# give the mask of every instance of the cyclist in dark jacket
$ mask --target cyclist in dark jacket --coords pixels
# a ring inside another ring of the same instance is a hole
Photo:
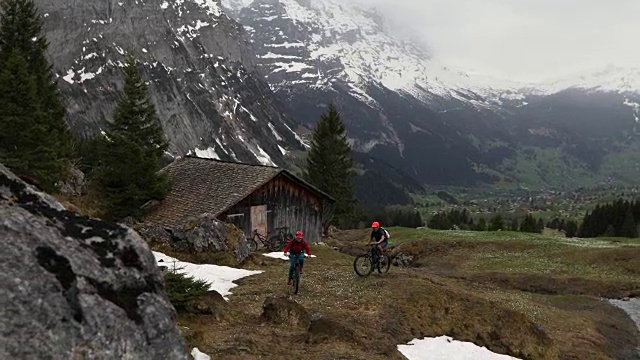
[[[375,242],[375,244],[379,254],[382,254],[383,250],[388,246],[388,239],[385,232],[383,228],[381,228],[379,222],[376,221],[372,223],[371,242]]]
[[[304,251],[306,251],[307,255],[311,257],[311,250],[308,244],[304,239],[303,233],[301,231],[297,231],[296,234],[295,239],[292,239],[283,249],[285,256],[290,252],[289,256],[290,264],[288,279],[287,284],[291,285],[295,263],[297,259],[300,263],[300,270],[301,274],[304,263]]]

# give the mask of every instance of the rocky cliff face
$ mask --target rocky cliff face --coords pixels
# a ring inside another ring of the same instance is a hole
[[[279,164],[287,151],[304,149],[301,138],[294,132],[296,125],[284,112],[282,104],[277,101],[263,78],[257,74],[253,61],[255,57],[240,25],[223,14],[214,0],[93,0],[69,2],[61,0],[48,1],[36,0],[45,21],[45,31],[50,44],[50,54],[63,93],[67,99],[70,124],[75,133],[85,137],[98,133],[112,115],[118,90],[122,88],[123,79],[120,69],[125,53],[132,52],[144,63],[142,68],[165,131],[171,142],[170,152],[181,155],[198,148],[199,155],[230,160],[250,161],[266,164]]]
[[[16,177],[0,164],[0,237],[2,244],[0,255],[0,316],[2,323],[0,330],[0,359],[188,359],[184,346],[175,324],[175,313],[164,292],[161,277],[152,253],[142,239],[130,229],[79,216],[66,210],[48,195],[38,192]]]

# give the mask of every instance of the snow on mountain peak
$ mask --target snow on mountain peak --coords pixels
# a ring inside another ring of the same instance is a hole
[[[424,46],[414,42],[405,40],[390,31],[385,19],[375,7],[335,0],[222,0],[222,8],[233,11],[259,48],[257,53],[268,80],[275,91],[293,86],[330,89],[336,86],[347,86],[351,95],[375,108],[377,102],[368,95],[370,86],[380,86],[399,93],[404,93],[426,102],[443,98],[454,99],[469,103],[476,107],[491,108],[502,105],[503,100],[522,100],[526,94],[551,94],[570,88],[590,89],[601,91],[627,92],[640,90],[640,71],[612,67],[598,73],[587,73],[536,84],[530,84],[467,73],[450,67],[431,56]]]
[[[624,68],[612,65],[609,65],[605,68],[593,71],[585,71],[574,74],[553,79],[536,84],[532,84],[527,87],[530,92],[542,95],[556,93],[569,88],[606,92],[629,93],[640,93],[640,68]]]
[[[258,54],[266,70],[268,79],[274,89],[296,85],[318,88],[333,88],[336,80],[350,88],[350,94],[375,107],[375,102],[367,93],[370,86],[380,86],[401,93],[409,94],[423,101],[444,97],[468,101],[469,97],[486,96],[489,103],[499,102],[502,93],[516,90],[519,86],[515,83],[482,77],[472,77],[465,73],[449,67],[434,59],[422,45],[402,39],[389,31],[386,21],[374,7],[358,5],[338,0],[257,0],[248,5],[241,0],[224,0],[223,7],[238,11],[237,6],[243,6],[238,17],[257,44],[261,44]]]

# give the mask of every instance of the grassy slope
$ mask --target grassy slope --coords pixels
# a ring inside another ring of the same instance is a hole
[[[287,296],[286,276],[287,264],[283,261],[258,255],[243,267],[264,270],[262,274],[240,280],[224,309],[222,318],[211,315],[179,315],[178,324],[187,327],[187,342],[215,358],[224,354],[227,359],[261,358],[368,359],[402,359],[395,346],[415,337],[449,335],[461,340],[471,341],[495,351],[529,359],[613,359],[628,356],[638,342],[636,327],[622,311],[599,300],[597,296],[626,296],[640,293],[640,245],[638,241],[602,239],[571,244],[565,239],[506,232],[486,233],[430,231],[394,228],[392,232],[397,246],[393,253],[400,251],[414,255],[416,268],[392,268],[388,274],[360,278],[355,275],[352,266],[353,257],[326,246],[314,246],[313,251],[318,257],[307,260],[300,294],[294,298],[310,314],[319,313],[333,325],[322,329],[310,328],[293,314],[285,324],[272,324],[261,317],[263,301],[268,297]],[[362,243],[366,242],[366,231],[339,232],[325,241],[347,252],[363,251]]]

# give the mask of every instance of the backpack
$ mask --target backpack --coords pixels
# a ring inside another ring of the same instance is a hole
[[[389,240],[391,236],[390,234],[385,228],[381,227],[381,228],[384,232],[386,239]]]

